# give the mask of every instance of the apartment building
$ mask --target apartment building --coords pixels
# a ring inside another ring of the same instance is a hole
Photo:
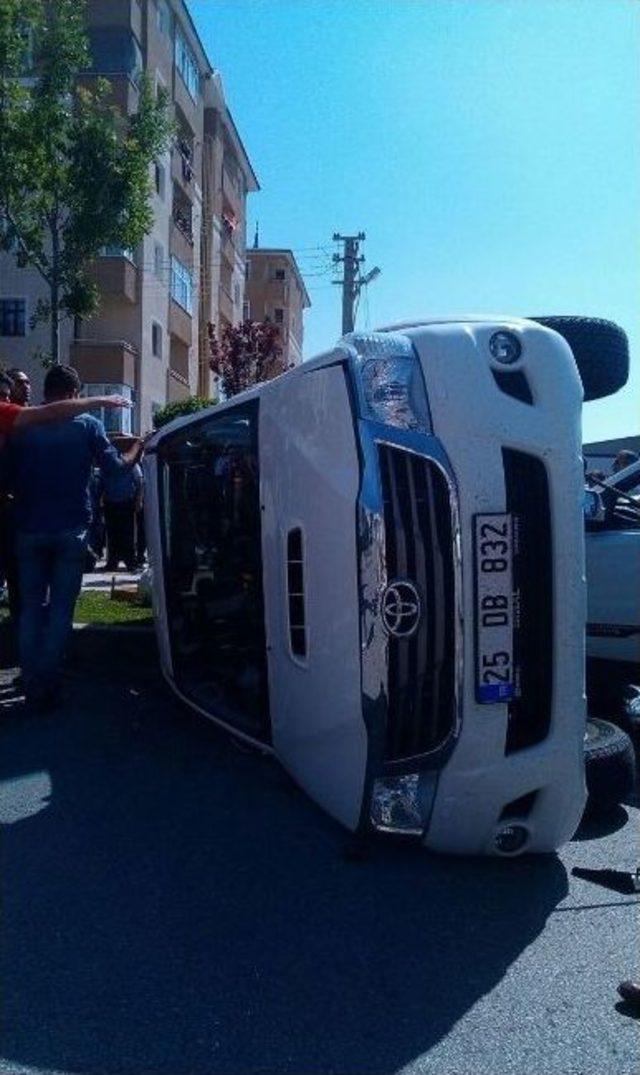
[[[311,304],[302,276],[292,251],[287,249],[263,248],[253,246],[246,254],[246,276],[245,299],[243,315],[245,319],[256,321],[270,320],[279,327],[284,357],[288,365],[298,365],[302,360],[303,335],[304,331],[303,318],[304,312]]]
[[[196,393],[212,395],[213,381],[208,366],[207,323],[224,324],[241,320],[244,296],[247,194],[260,188],[225,99],[222,82],[205,53],[184,0],[89,0],[86,8],[93,66],[85,78],[104,77],[111,82],[114,101],[126,114],[137,110],[139,76],[144,69],[155,87],[168,89],[177,132],[171,147],[151,169],[154,227],[136,251],[106,248],[92,269],[101,297],[99,313],[89,320],[62,325],[62,356],[79,371],[88,395],[116,391],[132,399],[134,408],[130,415],[104,414],[112,428],[143,433],[152,427],[153,413],[164,404]],[[36,271],[17,268],[10,255],[0,253],[0,362],[30,370],[37,399],[44,373],[36,352],[48,348],[48,326],[29,327],[29,319],[42,292]]]

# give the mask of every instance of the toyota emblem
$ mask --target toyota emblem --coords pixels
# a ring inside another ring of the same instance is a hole
[[[405,638],[413,635],[419,626],[422,614],[421,598],[417,589],[410,581],[394,581],[385,589],[382,601],[382,619],[387,632],[392,636],[398,638]]]

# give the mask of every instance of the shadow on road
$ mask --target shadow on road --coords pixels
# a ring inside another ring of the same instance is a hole
[[[554,856],[508,863],[437,858],[407,846],[376,845],[367,861],[350,862],[344,857],[345,835],[295,789],[272,761],[237,752],[206,722],[178,707],[156,680],[126,686],[103,680],[90,689],[79,679],[73,685],[73,703],[62,715],[33,718],[22,717],[18,705],[2,723],[0,739],[6,822],[2,849],[4,982],[3,1055],[9,1062],[67,1071],[214,1075],[391,1073],[430,1049],[481,996],[491,989],[538,934],[567,889],[566,871]]]

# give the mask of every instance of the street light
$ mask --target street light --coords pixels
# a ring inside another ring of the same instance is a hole
[[[359,283],[362,285],[368,285],[371,281],[375,279],[381,274],[381,269],[375,265],[365,276],[360,279]]]

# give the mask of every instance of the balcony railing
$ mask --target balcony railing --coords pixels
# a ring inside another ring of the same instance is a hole
[[[184,209],[176,205],[173,210],[173,219],[176,226],[186,239],[191,246],[194,242],[192,222],[191,215]]]
[[[193,180],[194,174],[193,164],[194,154],[193,147],[189,141],[179,135],[176,141],[176,146],[181,162],[182,177],[185,183],[189,183]]]

